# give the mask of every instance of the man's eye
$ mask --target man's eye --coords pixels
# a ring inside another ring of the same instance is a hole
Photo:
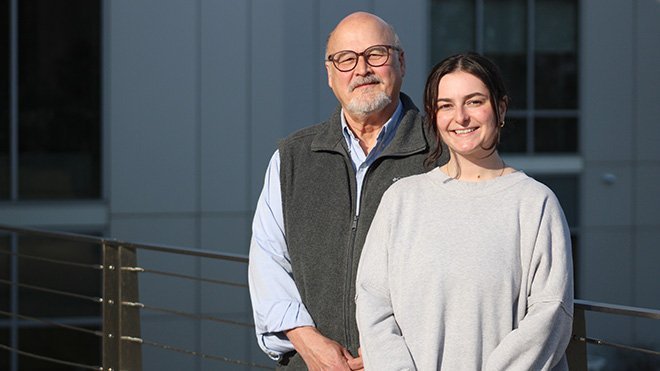
[[[368,58],[372,59],[377,58],[381,58],[386,56],[386,54],[379,51],[375,51],[377,52],[372,52],[367,55]]]
[[[355,61],[355,57],[351,56],[341,56],[337,58],[336,57],[336,61],[341,64],[349,64],[354,62]]]

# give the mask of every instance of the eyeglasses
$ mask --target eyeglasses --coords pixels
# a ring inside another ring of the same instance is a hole
[[[345,50],[337,52],[328,56],[326,60],[333,63],[336,69],[342,72],[348,72],[354,69],[357,65],[359,56],[363,56],[366,63],[373,67],[380,67],[389,61],[390,50],[401,51],[399,47],[387,45],[375,45],[366,49],[360,53],[350,50]]]

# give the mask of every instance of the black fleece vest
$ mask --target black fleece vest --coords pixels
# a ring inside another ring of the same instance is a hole
[[[401,121],[393,140],[368,170],[363,185],[359,218],[356,215],[356,177],[342,132],[339,107],[328,121],[296,132],[281,142],[279,148],[281,162],[280,175],[286,240],[291,260],[294,278],[303,301],[321,333],[345,346],[356,356],[359,345],[358,333],[355,318],[355,278],[361,250],[371,222],[383,194],[390,185],[400,178],[429,171],[423,164],[433,142],[424,128],[422,116],[409,98],[402,93],[403,110]],[[289,360],[287,369],[307,369],[299,355],[295,355]]]

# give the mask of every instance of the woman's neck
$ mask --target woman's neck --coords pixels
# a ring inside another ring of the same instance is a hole
[[[496,151],[484,158],[470,159],[452,153],[450,161],[441,167],[442,171],[449,176],[464,181],[477,182],[496,178],[510,172],[512,168],[508,168],[503,160]]]

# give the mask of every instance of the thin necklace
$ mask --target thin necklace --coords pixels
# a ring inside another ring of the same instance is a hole
[[[497,176],[500,177],[503,175],[503,174],[506,167],[506,165],[503,159],[501,159],[502,163],[502,169],[499,175]]]
[[[501,158],[502,167],[500,173],[494,178],[500,177],[502,176],[506,167],[506,165],[503,159]],[[477,175],[477,178],[480,179],[481,177],[481,175]]]
[[[506,164],[502,158],[501,157],[501,162],[502,164],[500,173],[494,178],[500,177],[502,176],[506,168]],[[443,166],[446,169],[442,172],[445,172],[448,176],[452,177],[451,176],[449,173],[449,164],[446,164],[440,167],[441,171]],[[481,179],[481,175],[477,175],[477,179]],[[453,177],[451,178],[458,179],[458,177],[457,177]]]

